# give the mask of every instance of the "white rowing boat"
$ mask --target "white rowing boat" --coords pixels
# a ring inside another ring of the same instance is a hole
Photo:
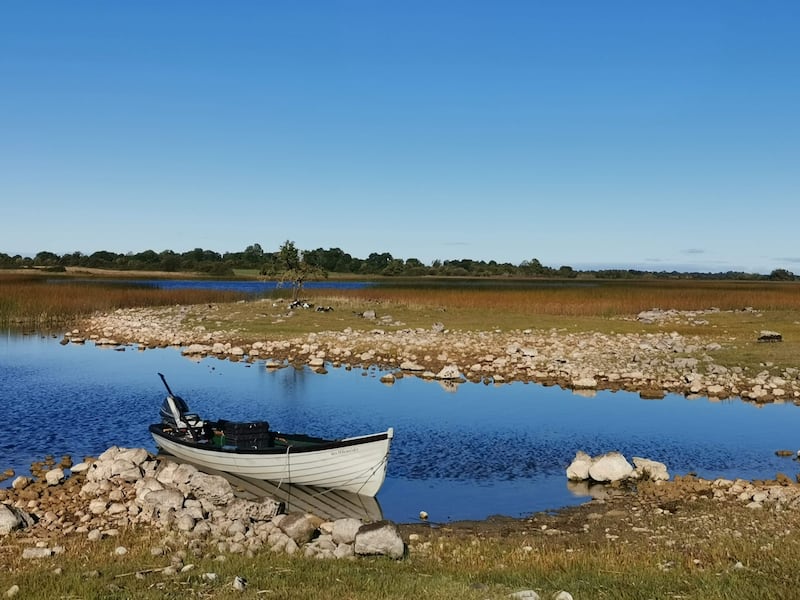
[[[156,445],[162,450],[180,459],[210,468],[250,478],[282,483],[306,485],[342,490],[368,496],[375,496],[384,482],[393,433],[392,428],[380,433],[340,439],[326,439],[300,434],[287,434],[271,430],[266,422],[207,421],[189,412],[186,403],[171,392],[163,375],[159,374],[168,390],[168,395],[161,408],[162,421],[149,427]]]

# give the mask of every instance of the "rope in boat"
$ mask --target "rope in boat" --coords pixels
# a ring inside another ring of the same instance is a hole
[[[290,443],[286,448],[286,471],[289,483],[291,483],[291,465],[289,456],[291,450],[293,446]],[[283,482],[283,478],[279,483],[279,485]]]
[[[356,474],[350,479],[344,482],[348,483],[357,479],[365,473],[369,473],[369,475],[359,488],[359,490],[353,493],[360,494],[360,490],[364,487],[369,480],[382,466],[388,462],[389,452],[387,451],[381,459],[372,467],[368,467],[360,473]],[[311,495],[315,497],[324,495],[335,490],[331,488],[326,488]]]
[[[369,473],[369,475],[355,493],[359,494],[368,481],[383,465],[388,463],[389,453],[389,449],[383,456],[372,468],[368,467],[361,472],[356,474],[344,483],[347,483],[356,480],[365,473]],[[290,452],[293,446],[289,444],[286,449],[286,470],[288,481],[291,484],[292,479],[291,474],[291,469]],[[323,495],[334,490],[329,488],[327,488],[311,495],[315,497]],[[278,487],[281,486],[284,480],[282,478],[278,483]],[[289,498],[291,498],[291,486],[289,492]]]
[[[287,445],[286,454],[286,470],[289,481],[291,482],[291,472],[290,459],[289,457],[292,445]],[[291,501],[292,493],[292,488],[290,484],[288,493],[287,500]]]

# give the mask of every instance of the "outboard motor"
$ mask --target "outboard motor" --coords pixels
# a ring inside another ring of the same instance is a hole
[[[162,423],[173,428],[180,428],[187,427],[186,420],[182,417],[188,413],[188,406],[182,398],[170,395],[168,395],[162,404],[159,411]]]
[[[197,414],[189,413],[189,409],[187,403],[180,397],[173,394],[163,375],[159,374],[168,392],[168,394],[161,406],[159,412],[163,424],[176,429],[188,429],[194,438],[195,436],[195,429],[204,427],[204,422]]]

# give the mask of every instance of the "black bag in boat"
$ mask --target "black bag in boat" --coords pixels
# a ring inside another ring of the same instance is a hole
[[[217,423],[219,428],[225,436],[225,445],[229,445],[244,449],[258,449],[270,447],[272,445],[271,436],[269,429],[269,423],[265,421],[247,422],[234,422],[221,420]]]

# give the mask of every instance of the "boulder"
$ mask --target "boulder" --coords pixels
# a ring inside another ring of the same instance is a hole
[[[394,523],[385,520],[362,526],[356,535],[354,543],[354,552],[359,555],[384,555],[396,559],[401,559],[405,552],[405,545]]]
[[[316,532],[323,520],[313,514],[297,513],[292,513],[287,515],[279,521],[278,526],[283,532],[298,544],[306,543],[310,541]]]
[[[229,519],[243,519],[255,521],[269,521],[279,513],[282,507],[281,503],[266,497],[256,501],[248,500],[241,498],[235,498],[227,505],[226,514]]]
[[[216,506],[226,506],[234,497],[234,492],[230,482],[221,476],[215,475],[210,475],[200,471],[195,470],[188,482],[188,488],[196,498],[207,500]]]
[[[123,481],[134,482],[140,479],[142,475],[140,468],[131,461],[125,458],[120,458],[118,457],[111,462],[110,471],[112,477],[117,478]]]
[[[22,520],[15,509],[4,504],[0,504],[0,535],[7,535],[12,531],[21,527],[24,524]]]
[[[49,470],[45,473],[45,479],[46,483],[50,486],[54,486],[59,484],[63,482],[65,478],[65,474],[62,468],[56,468]]]
[[[166,510],[171,508],[177,510],[182,509],[185,498],[183,494],[179,490],[166,488],[168,489],[155,490],[150,491],[143,495],[142,499],[145,503],[156,507],[160,510]]]
[[[30,478],[23,476],[19,476],[15,478],[11,485],[12,489],[17,490],[22,490],[26,488],[31,482]]]
[[[581,377],[573,380],[572,385],[573,388],[578,390],[585,389],[595,389],[597,386],[597,380],[592,377]]]
[[[15,529],[19,529],[32,526],[39,520],[35,516],[21,509],[5,504],[0,504],[0,535],[6,535]]]
[[[589,470],[589,478],[598,482],[611,482],[620,481],[629,478],[634,472],[633,467],[620,452],[610,452],[594,458],[591,466]]]
[[[118,459],[126,460],[137,466],[141,466],[150,456],[149,452],[143,448],[131,448],[129,449],[120,449],[119,454],[115,457]]]
[[[640,457],[633,457],[632,460],[634,464],[635,468],[634,476],[641,479],[648,479],[652,481],[668,481],[670,476],[664,463]]]
[[[335,544],[353,544],[359,530],[363,524],[359,519],[351,518],[341,518],[333,522],[332,539]]]
[[[566,472],[567,478],[571,481],[582,481],[589,478],[589,471],[593,461],[590,455],[582,451],[578,451],[572,462],[568,467]]]

